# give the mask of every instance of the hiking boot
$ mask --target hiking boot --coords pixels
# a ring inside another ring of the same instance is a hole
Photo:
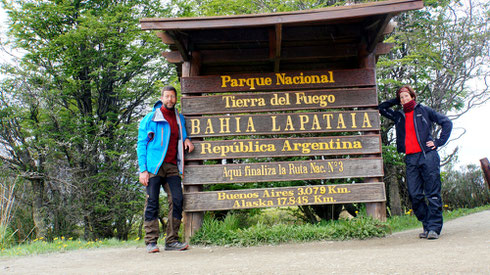
[[[147,252],[150,253],[155,253],[159,252],[159,249],[156,243],[151,243],[147,245]]]
[[[439,238],[439,234],[434,231],[432,231],[432,230],[428,232],[427,239],[432,240],[438,239]]]
[[[428,234],[428,231],[424,230],[424,232],[419,234],[419,238],[427,238]]]
[[[172,243],[168,244],[165,245],[165,250],[169,251],[172,250],[182,251],[188,249],[189,245],[186,243],[185,242],[183,243],[177,241],[177,242]]]

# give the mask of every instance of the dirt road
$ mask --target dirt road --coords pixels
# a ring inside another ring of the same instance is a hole
[[[163,252],[155,254],[146,254],[143,247],[84,250],[36,256],[31,256],[0,260],[0,273],[13,274],[160,274],[339,274],[462,274],[490,274],[490,210],[460,218],[446,223],[441,238],[435,241],[417,239],[420,229],[397,233],[385,238],[356,241],[332,242],[332,241],[244,248],[202,247],[195,247],[185,252]]]

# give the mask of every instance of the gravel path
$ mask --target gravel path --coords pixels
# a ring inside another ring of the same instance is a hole
[[[164,252],[153,254],[147,254],[143,247],[83,250],[35,256],[30,256],[6,259],[0,259],[0,273],[15,274],[162,274],[386,274],[490,274],[490,211],[481,212],[446,222],[440,240],[431,241],[417,238],[421,229],[399,232],[385,238],[337,242],[330,241],[295,244],[241,248],[205,247],[195,247],[185,252]]]

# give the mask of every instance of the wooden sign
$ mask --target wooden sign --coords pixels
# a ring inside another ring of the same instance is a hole
[[[383,164],[381,158],[355,158],[351,159],[341,159],[301,161],[262,163],[237,164],[221,165],[187,165],[185,168],[183,183],[186,185],[193,185],[223,183],[256,182],[281,181],[321,179],[364,177],[376,177],[383,176]]]
[[[364,89],[324,90],[312,91],[297,91],[241,94],[231,94],[211,96],[198,96],[182,97],[181,102],[184,115],[214,114],[233,113],[264,112],[275,111],[317,109],[363,107],[377,106],[378,102],[375,88],[366,88]]]
[[[206,141],[197,141],[193,142],[195,148],[193,152],[185,155],[185,160],[198,160],[215,159],[238,158],[267,157],[317,156],[322,155],[376,154],[381,152],[381,143],[379,135],[360,135],[356,136],[336,136],[305,138],[286,138],[242,140],[244,139],[232,140]]]
[[[203,93],[215,93],[239,91],[289,90],[337,88],[375,86],[375,76],[374,69],[353,69],[351,70],[338,70],[316,71],[292,72],[265,73],[261,74],[248,74],[226,75],[181,77],[182,94]]]
[[[192,137],[231,136],[235,135],[280,134],[305,133],[340,132],[355,131],[368,131],[379,130],[380,125],[379,118],[379,114],[377,110],[368,110],[364,111],[334,112],[294,113],[261,114],[251,115],[220,116],[198,117],[186,117],[186,126],[187,134]]]
[[[377,202],[386,201],[384,183],[362,183],[357,184],[319,185],[278,188],[252,189],[242,190],[186,193],[184,195],[184,208],[186,212],[234,209],[261,208],[270,207],[280,207],[304,205],[331,204],[338,204],[358,202]]]

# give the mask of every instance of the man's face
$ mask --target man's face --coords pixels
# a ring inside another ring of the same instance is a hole
[[[411,101],[413,99],[409,92],[410,91],[406,88],[402,88],[400,94],[400,102],[402,105],[407,103]]]
[[[177,94],[173,91],[172,90],[168,91],[163,91],[162,98],[161,96],[161,101],[162,101],[164,106],[168,109],[172,109],[175,105],[177,100],[176,95]]]

